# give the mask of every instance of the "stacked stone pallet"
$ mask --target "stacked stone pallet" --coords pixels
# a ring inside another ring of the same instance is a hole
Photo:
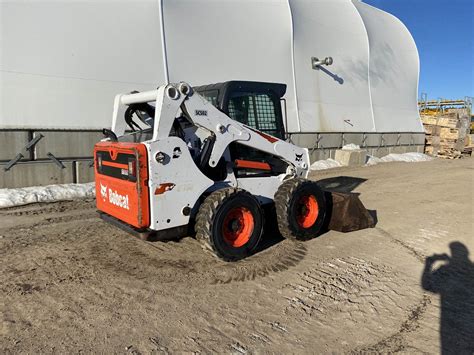
[[[437,115],[421,115],[426,135],[425,153],[434,156],[451,159],[461,158],[463,154],[469,154],[473,150],[468,146],[471,144],[469,135],[470,123],[470,115],[467,109],[452,109]]]

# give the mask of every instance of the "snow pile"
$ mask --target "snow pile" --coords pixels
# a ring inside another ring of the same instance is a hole
[[[93,197],[95,196],[95,183],[88,183],[84,184],[71,184],[53,185],[32,187],[5,189],[0,189],[0,208],[17,206],[39,202],[49,202],[82,198]]]
[[[339,163],[339,162],[330,158],[326,160],[320,160],[315,162],[310,166],[310,170],[323,170],[339,167],[343,166]]]
[[[409,153],[397,154],[393,153],[388,155],[381,158],[369,155],[366,165],[370,166],[375,165],[379,163],[390,162],[420,162],[433,160],[433,158],[427,155],[422,153],[411,152]],[[339,162],[330,158],[331,159],[317,161],[311,165],[310,170],[324,170],[343,166]],[[355,150],[360,148],[353,148],[358,146],[352,144],[349,150]]]
[[[423,153],[409,152],[410,153],[397,154],[393,153],[380,158],[375,157],[370,155],[366,165],[375,165],[379,163],[388,162],[420,162],[433,160],[433,158]]]
[[[345,145],[342,148],[342,150],[360,150],[360,146],[355,144],[351,144],[353,143]]]

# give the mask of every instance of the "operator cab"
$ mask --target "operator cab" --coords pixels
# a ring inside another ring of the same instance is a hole
[[[280,139],[285,139],[285,132],[283,122],[281,106],[281,101],[286,91],[286,85],[282,84],[244,81],[230,81],[221,83],[195,87],[194,89],[202,96],[223,112],[233,119],[248,126]]]
[[[243,81],[229,81],[221,83],[194,87],[194,90],[231,118],[237,121],[271,136],[285,140],[285,131],[281,106],[282,98],[286,91],[286,84]],[[273,175],[281,173],[286,170],[287,165],[280,160],[267,153],[234,142],[229,147],[232,161],[244,161],[249,160],[268,164],[273,168],[271,172],[250,168],[236,166],[235,172],[238,177],[246,175],[259,176]]]

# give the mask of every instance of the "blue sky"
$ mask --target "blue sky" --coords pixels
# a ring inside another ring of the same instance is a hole
[[[362,0],[365,2],[392,14],[399,18],[409,29],[415,40],[419,51],[421,67],[419,92],[428,93],[428,98],[435,99],[441,98],[456,99],[474,95],[474,0]]]

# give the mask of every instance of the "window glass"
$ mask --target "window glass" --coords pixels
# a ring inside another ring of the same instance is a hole
[[[274,103],[269,95],[265,94],[239,93],[234,93],[229,101],[228,112],[230,117],[242,123],[266,133],[281,138],[281,134],[277,120]]]
[[[218,103],[218,90],[209,90],[207,91],[203,91],[198,93],[205,98],[207,100],[213,105],[216,107],[217,107]]]

